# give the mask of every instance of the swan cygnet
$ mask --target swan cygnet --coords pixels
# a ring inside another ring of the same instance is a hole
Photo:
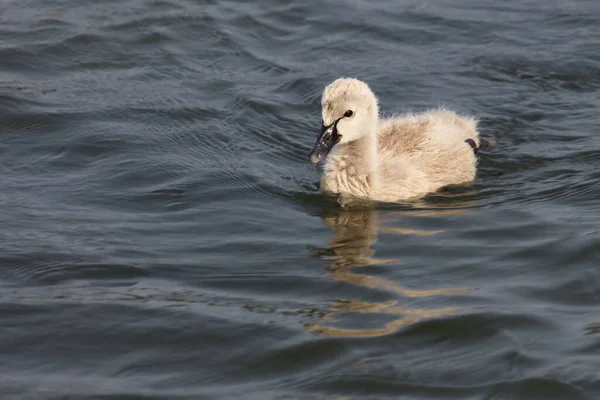
[[[452,111],[441,109],[415,115],[379,119],[378,100],[367,84],[359,80],[351,78],[341,78],[325,87],[322,98],[322,122],[321,131],[310,154],[311,161],[316,164],[326,158],[320,186],[322,191],[347,196],[387,202],[417,199],[448,185],[466,183],[475,180],[477,163],[476,154],[480,145],[477,128],[477,122],[474,118],[460,116]]]

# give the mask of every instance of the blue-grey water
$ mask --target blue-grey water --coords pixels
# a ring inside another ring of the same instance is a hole
[[[600,3],[596,0],[280,1],[106,0],[1,0],[0,5],[0,399],[544,399],[600,399]],[[320,95],[324,86],[341,75],[365,79],[380,98],[383,114],[445,106],[480,118],[481,135],[498,141],[497,147],[480,155],[479,176],[473,185],[449,188],[414,204],[382,204],[343,210],[335,199],[318,192],[319,170],[307,158],[320,126]]]

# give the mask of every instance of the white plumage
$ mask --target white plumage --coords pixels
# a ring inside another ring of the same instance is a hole
[[[416,199],[450,184],[461,184],[473,181],[476,175],[477,164],[476,151],[480,143],[475,118],[459,116],[453,111],[441,109],[420,114],[389,118],[380,120],[377,99],[366,83],[356,79],[340,78],[326,87],[322,97],[322,110],[323,124],[322,131],[311,153],[311,161],[318,162],[326,157],[323,175],[321,181],[321,191],[380,201],[398,201]]]

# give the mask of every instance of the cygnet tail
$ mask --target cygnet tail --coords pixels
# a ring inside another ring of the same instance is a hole
[[[479,146],[477,146],[477,143],[472,139],[470,138],[465,140],[466,143],[470,145],[473,150],[474,154],[477,155],[479,151],[486,151],[490,150],[496,146],[496,141],[492,139],[482,139],[484,138],[479,139]]]

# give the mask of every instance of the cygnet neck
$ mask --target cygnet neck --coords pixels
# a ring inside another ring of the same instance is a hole
[[[366,129],[365,134],[360,138],[347,144],[348,148],[347,152],[351,155],[351,159],[355,161],[354,165],[357,175],[362,176],[366,176],[371,190],[377,189],[379,179],[378,168],[378,150],[376,129],[377,123],[376,118]]]

